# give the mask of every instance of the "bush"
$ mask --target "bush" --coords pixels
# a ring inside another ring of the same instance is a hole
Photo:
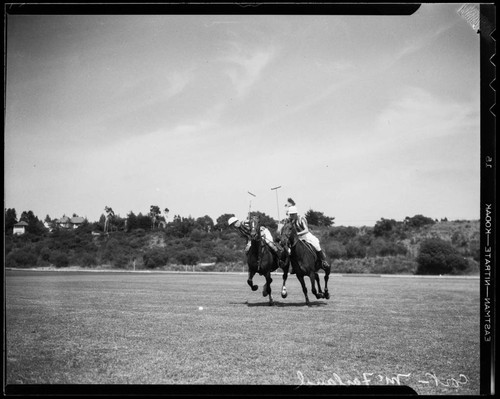
[[[420,228],[427,225],[431,225],[435,224],[435,222],[432,218],[426,217],[422,215],[416,215],[412,217],[406,217],[404,221],[407,227],[414,228]]]
[[[228,249],[226,247],[218,246],[213,251],[214,256],[217,263],[230,262],[236,261],[237,259],[235,252]]]
[[[57,251],[56,251],[51,254],[50,259],[50,260],[57,268],[70,266],[69,265],[69,261],[68,257],[65,253]]]
[[[80,259],[80,262],[83,267],[92,267],[97,265],[97,261],[95,256],[89,253],[86,253],[82,255]]]
[[[350,240],[354,238],[358,235],[359,231],[356,227],[348,227],[340,226],[338,227],[334,227],[329,231],[328,236],[338,241],[344,245],[346,245]]]
[[[114,257],[112,264],[113,263],[114,268],[122,268],[124,269],[128,267],[129,263],[131,263],[129,257],[124,254],[120,254]]]
[[[366,247],[361,243],[357,240],[351,240],[346,246],[347,258],[362,258],[366,257]]]
[[[368,254],[370,256],[380,256],[384,257],[389,256],[406,255],[407,251],[406,247],[403,245],[387,239],[381,238],[376,238],[372,243],[369,249]]]
[[[41,260],[45,262],[49,262],[50,258],[51,251],[50,250],[48,247],[43,247],[40,252],[40,256]]]
[[[323,249],[327,257],[331,259],[339,259],[344,258],[347,256],[347,252],[345,246],[340,243],[336,241],[326,241],[323,246]]]
[[[371,270],[372,273],[381,274],[414,274],[416,269],[416,265],[415,261],[408,258],[404,256],[399,255],[397,256],[388,256],[380,258],[374,258],[375,260]]]
[[[158,248],[154,248],[147,251],[143,256],[143,260],[145,268],[152,269],[162,267],[166,265],[168,261],[168,256],[165,250]]]
[[[193,249],[187,249],[177,254],[177,259],[184,265],[194,265],[199,261],[200,257],[196,249],[192,248]]]
[[[458,252],[451,244],[443,240],[436,238],[425,240],[421,245],[419,253],[416,260],[418,265],[416,272],[416,274],[457,274],[461,273],[467,269],[470,263],[462,256]]]
[[[27,268],[36,266],[37,262],[37,256],[33,253],[21,250],[14,250],[7,255],[6,260],[6,267],[17,268]]]
[[[392,219],[385,219],[383,218],[375,224],[373,231],[374,236],[378,237],[385,236],[389,236],[397,224],[396,220]]]

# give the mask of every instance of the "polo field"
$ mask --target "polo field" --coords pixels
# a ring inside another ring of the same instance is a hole
[[[207,273],[5,270],[6,386],[95,384],[194,385],[304,386],[395,385],[408,386],[420,395],[478,395],[480,382],[480,307],[479,278],[454,277],[372,276],[330,275],[330,300],[311,298],[310,306],[306,305],[301,287],[295,275],[290,275],[287,282],[288,298],[280,298],[281,273],[273,273],[274,306],[261,294],[265,279],[259,275],[253,280],[260,288],[254,292],[247,286],[247,273]]]

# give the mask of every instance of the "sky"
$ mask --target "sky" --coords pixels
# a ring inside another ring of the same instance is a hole
[[[311,209],[335,218],[335,225],[372,226],[382,218],[399,220],[419,214],[429,217],[472,220],[480,218],[480,66],[479,35],[458,12],[462,4],[424,4],[411,16],[259,15],[7,15],[4,151],[4,208],[15,208],[18,216],[29,209],[42,220],[76,214],[97,222],[107,205],[124,218],[129,212],[148,214],[151,204],[170,209],[169,215],[216,218],[229,212],[243,219],[249,210],[261,211],[277,219],[285,216],[284,203],[291,196],[302,214]]]

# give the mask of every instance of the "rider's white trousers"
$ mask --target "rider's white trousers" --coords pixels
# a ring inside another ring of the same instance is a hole
[[[318,238],[313,235],[312,233],[308,232],[298,237],[300,238],[300,239],[309,243],[314,247],[316,251],[321,251],[320,243]]]

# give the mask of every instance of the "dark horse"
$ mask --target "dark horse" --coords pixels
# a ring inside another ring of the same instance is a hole
[[[271,293],[271,281],[272,283],[271,273],[279,268],[279,261],[278,257],[269,247],[269,246],[262,237],[258,217],[253,216],[250,220],[251,236],[251,245],[247,255],[248,271],[248,278],[247,282],[253,291],[257,290],[258,286],[253,284],[253,276],[257,273],[266,277],[266,282],[263,289],[263,297],[269,296],[269,306],[274,304]],[[287,296],[285,284],[288,275],[289,263],[286,251],[283,251],[283,256],[282,260],[284,261],[283,272],[283,285],[281,294],[284,299]]]
[[[311,305],[310,304],[304,279],[305,275],[310,278],[312,292],[318,299],[323,298],[329,299],[330,295],[328,291],[328,281],[331,269],[330,265],[324,266],[311,245],[299,239],[297,232],[293,223],[287,222],[283,227],[281,234],[281,241],[284,246],[289,246],[291,251],[290,256],[290,260],[294,271],[301,284],[307,305]],[[325,291],[322,293],[318,271],[323,268],[325,274],[324,278],[325,284]],[[316,290],[315,283],[318,285],[318,291]]]

